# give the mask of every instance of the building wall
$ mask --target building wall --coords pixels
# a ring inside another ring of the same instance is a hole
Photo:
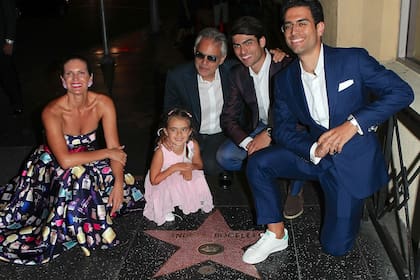
[[[381,61],[387,61],[394,60],[397,54],[400,12],[400,0],[320,0],[324,8],[326,27],[326,32],[324,38],[324,42],[330,45],[344,47],[357,46],[361,46],[367,49],[369,53]]]
[[[414,58],[420,61],[420,36],[418,32],[416,37],[415,35],[415,43],[414,52],[413,54]],[[416,8],[415,12],[416,24],[416,29],[417,31],[420,30],[420,7],[416,5],[415,10]]]

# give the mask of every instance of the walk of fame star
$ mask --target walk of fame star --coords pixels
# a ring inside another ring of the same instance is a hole
[[[160,269],[153,277],[156,277],[174,272],[208,260],[212,261],[239,271],[259,279],[260,277],[254,265],[245,264],[242,260],[243,248],[256,242],[259,238],[260,231],[233,231],[227,224],[219,210],[215,210],[197,230],[147,230],[144,232],[151,236],[180,247]],[[211,246],[207,249],[223,247],[215,253],[206,254],[198,248],[209,247],[205,244]]]

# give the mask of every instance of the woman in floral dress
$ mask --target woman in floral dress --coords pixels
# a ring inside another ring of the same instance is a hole
[[[108,248],[118,244],[115,232],[112,228],[112,217],[127,210],[143,197],[132,175],[123,173],[127,158],[124,148],[119,142],[115,108],[113,102],[108,96],[90,91],[93,79],[87,60],[79,56],[71,56],[63,64],[61,78],[66,94],[50,102],[43,110],[42,118],[48,143],[39,147],[29,156],[19,175],[8,184],[0,188],[0,260],[21,264],[36,264],[48,262],[64,251],[78,245],[88,257],[94,248]],[[102,124],[106,148],[98,149],[96,145],[96,134],[99,124]]]

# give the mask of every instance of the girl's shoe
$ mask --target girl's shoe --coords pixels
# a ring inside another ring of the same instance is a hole
[[[165,221],[167,222],[171,222],[175,221],[175,215],[171,212],[170,212],[166,214],[165,217]]]

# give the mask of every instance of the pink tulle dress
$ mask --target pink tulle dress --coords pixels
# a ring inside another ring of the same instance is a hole
[[[207,213],[213,209],[213,200],[206,180],[202,170],[193,170],[192,175],[192,180],[188,181],[184,179],[182,175],[178,172],[173,173],[157,185],[152,185],[149,176],[150,170],[147,174],[145,180],[145,195],[146,203],[143,214],[147,218],[155,222],[159,225],[165,224],[165,215],[173,211],[177,205],[185,214],[187,214],[202,210]],[[162,171],[168,168],[172,165],[179,162],[190,162],[193,154],[194,143],[190,140],[184,149],[184,152],[180,155],[168,150],[162,144],[160,147],[163,153],[163,160]]]

